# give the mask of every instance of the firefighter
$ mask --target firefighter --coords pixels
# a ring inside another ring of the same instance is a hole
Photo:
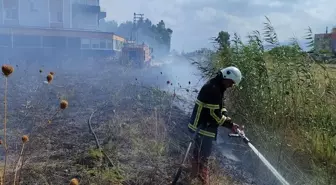
[[[231,66],[223,69],[218,72],[217,75],[204,84],[199,93],[196,101],[194,107],[188,126],[189,131],[194,132],[200,127],[200,129],[195,140],[192,161],[191,178],[199,177],[203,184],[204,185],[209,185],[209,174],[208,159],[212,151],[212,142],[216,140],[217,136],[217,130],[219,126],[223,126],[229,129],[236,133],[239,126],[232,122],[231,118],[226,115],[226,110],[223,106],[223,98],[225,90],[239,84],[242,78],[242,74],[238,68]]]

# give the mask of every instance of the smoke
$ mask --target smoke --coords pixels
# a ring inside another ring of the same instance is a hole
[[[192,65],[190,60],[185,57],[181,55],[175,54],[171,54],[171,55],[158,59],[153,63],[157,62],[158,67],[154,67],[156,74],[159,69],[162,77],[159,81],[161,89],[175,95],[177,100],[173,103],[177,106],[187,114],[191,112],[193,104],[197,96],[198,92],[205,81],[205,80],[201,78],[199,72],[196,67]]]
[[[170,55],[172,56],[165,57],[163,66],[162,67],[164,72],[170,75],[169,76],[169,77],[172,82],[173,83],[177,85],[179,84],[183,87],[187,88],[195,88],[200,87],[200,84],[202,84],[202,79],[200,78],[200,74],[199,72],[194,65],[191,64],[191,60],[183,56]]]
[[[153,53],[151,54],[155,57],[160,57],[158,58],[164,57],[168,54],[169,50],[168,46],[158,42],[155,38],[148,36],[149,35],[153,35],[153,34],[146,33],[149,34],[147,35],[143,34],[141,29],[139,32],[138,30],[138,38],[139,43],[144,43],[148,45],[152,48],[153,48]]]

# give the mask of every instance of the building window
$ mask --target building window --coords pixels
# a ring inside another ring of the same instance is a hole
[[[37,12],[38,11],[35,6],[35,2],[34,1],[36,0],[31,0],[29,1],[30,5],[30,11],[33,12]]]
[[[83,19],[84,27],[88,26],[89,27],[96,27],[98,23],[97,22],[97,15],[91,14],[84,14],[83,17],[84,15]]]
[[[106,40],[101,40],[100,43],[100,48],[102,49],[106,49],[107,45],[106,47]]]
[[[77,0],[74,2],[81,4],[90,5],[94,5],[98,6],[99,5],[98,0]]]
[[[91,46],[90,42],[91,44],[90,39],[81,39],[81,48],[84,49],[88,49],[92,48],[89,46]]]
[[[6,8],[5,11],[5,19],[14,20],[18,19],[18,9],[16,8]]]
[[[5,35],[1,34],[0,37],[0,47],[10,47],[12,44],[11,35]]]
[[[57,21],[59,22],[63,22],[63,12],[57,12]]]
[[[2,1],[3,11],[3,15],[5,20],[18,20],[19,16],[19,12],[18,9],[19,5],[18,0],[4,0]]]
[[[39,36],[30,36],[20,35],[17,35],[13,36],[13,43],[14,47],[18,47],[35,48],[40,48],[41,46],[41,37]]]
[[[96,39],[92,39],[91,41],[91,45],[92,49],[99,49],[100,47],[100,40]]]
[[[81,40],[80,38],[76,38],[68,37],[68,41],[67,45],[68,43],[68,48],[70,48],[77,49],[81,47]]]
[[[65,48],[66,46],[66,39],[65,37],[57,36],[44,36],[43,39],[43,47],[50,48]]]
[[[97,6],[98,5],[98,1],[96,0],[87,0],[86,4],[87,3],[89,5],[96,5]]]
[[[113,49],[113,45],[111,40],[107,40],[107,49]]]
[[[63,0],[49,0],[50,5],[49,6],[49,12],[50,18],[50,22],[55,23],[62,23],[64,18],[63,15]]]

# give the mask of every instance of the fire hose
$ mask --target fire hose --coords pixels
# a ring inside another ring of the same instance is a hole
[[[250,141],[246,136],[243,130],[237,129],[237,132],[235,133],[230,133],[229,136],[232,137],[239,137],[243,139],[244,143],[246,143],[254,152],[260,159],[265,165],[273,174],[283,185],[290,185],[279,173],[267,160],[250,142]],[[189,143],[188,147],[182,162],[178,170],[175,175],[174,180],[173,180],[171,185],[176,185],[177,182],[182,172],[182,169],[184,164],[186,160],[192,145],[195,140],[200,129],[200,126],[195,132],[193,135],[192,139]]]
[[[250,142],[250,141],[246,136],[243,130],[237,129],[237,133],[230,133],[229,136],[232,137],[239,137],[243,139],[243,140],[253,151],[265,165],[273,174],[283,185],[290,185],[281,175],[267,160]]]

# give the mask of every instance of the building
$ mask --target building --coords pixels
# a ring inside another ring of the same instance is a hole
[[[47,55],[53,52],[64,52],[73,53],[77,52],[82,53],[92,53],[113,55],[120,51],[125,39],[112,33],[104,32],[99,31],[99,20],[106,17],[106,12],[101,11],[99,0],[0,0],[0,55],[6,55],[13,54],[13,52],[18,53],[27,54],[27,52],[37,52],[41,53],[41,51]]]
[[[333,28],[331,33],[328,33],[326,30],[326,33],[316,34],[315,33],[314,40],[314,47],[316,51],[321,52],[330,52],[336,54],[336,28]]]
[[[331,34],[329,33],[323,33],[321,34],[315,34],[314,41],[314,46],[315,50],[319,52],[324,51],[330,51],[330,52],[332,51],[331,44]]]

